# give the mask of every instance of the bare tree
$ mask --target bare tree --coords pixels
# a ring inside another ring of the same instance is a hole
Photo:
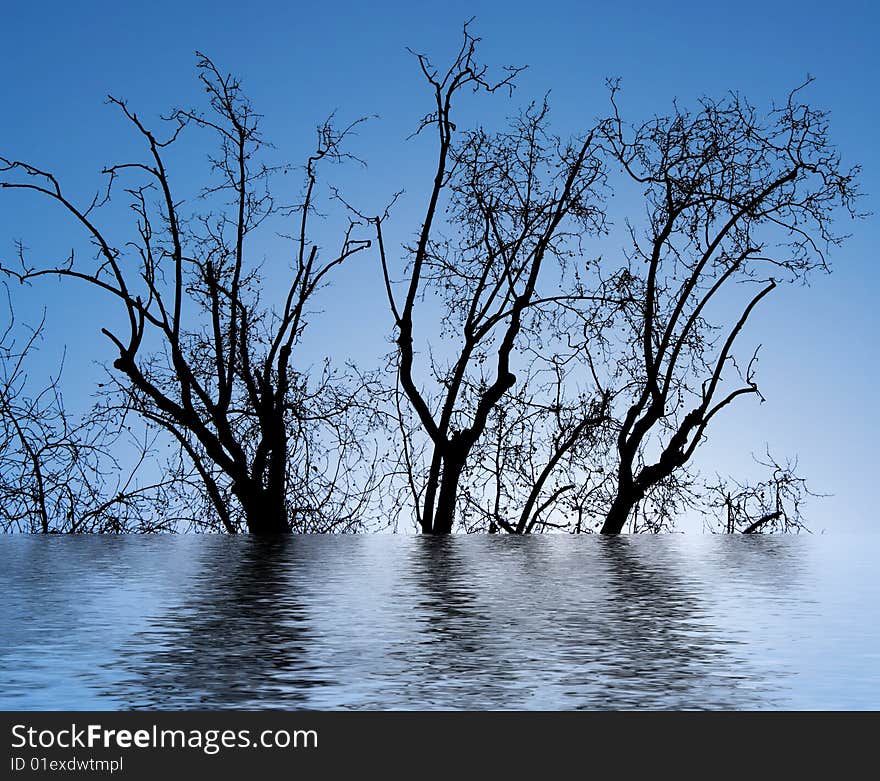
[[[753,313],[778,286],[827,269],[826,252],[843,239],[831,229],[838,212],[855,216],[857,168],[846,170],[828,138],[827,116],[802,101],[803,85],[764,115],[736,93],[630,127],[618,110],[618,86],[611,84],[612,115],[569,141],[550,132],[548,101],[533,102],[498,131],[458,128],[457,113],[463,94],[511,93],[520,68],[507,68],[495,79],[477,57],[478,40],[465,24],[462,45],[446,70],[415,54],[432,103],[415,134],[432,134],[436,155],[420,225],[398,259],[384,240],[397,197],[381,213],[350,205],[343,193],[330,187],[331,200],[345,208],[333,250],[319,249],[314,225],[320,194],[319,170],[327,163],[353,160],[343,145],[360,120],[340,131],[329,121],[319,127],[317,148],[305,163],[301,201],[290,208],[276,202],[275,176],[291,168],[269,165],[259,119],[237,81],[199,54],[198,73],[209,100],[205,112],[180,108],[163,118],[164,135],[155,133],[121,99],[109,98],[145,146],[145,158],[108,166],[106,188],[85,205],[77,205],[54,174],[24,162],[0,157],[1,187],[43,195],[70,217],[95,249],[91,257],[71,255],[67,263],[32,265],[21,249],[17,276],[26,283],[51,274],[84,283],[116,300],[126,330],[102,329],[116,349],[110,407],[122,417],[130,411],[172,438],[183,457],[169,473],[175,491],[186,491],[197,474],[208,509],[203,524],[233,532],[331,531],[359,529],[378,483],[391,486],[390,522],[411,513],[423,533],[465,531],[662,531],[672,528],[677,516],[710,496],[723,495],[733,515],[759,527],[800,526],[798,510],[763,520],[747,485],[729,489],[704,485],[690,464],[714,417],[742,396],[760,396],[756,378],[758,349],[743,350],[740,340]],[[302,337],[319,292],[343,265],[373,246],[374,239],[395,334],[388,409],[377,403],[379,375],[325,362],[313,369],[302,354]],[[612,166],[645,198],[646,224],[627,223],[631,248],[620,265],[593,251],[608,230],[607,183]],[[210,177],[197,199],[182,195],[169,171],[177,145],[194,134],[211,137]],[[293,224],[288,275],[276,298],[253,257],[254,235],[285,223]],[[135,225],[129,241],[113,243],[117,227],[104,211],[122,179]],[[381,475],[373,426],[391,420],[400,446]],[[783,505],[805,486],[782,466],[773,479]]]
[[[8,298],[6,323],[0,335],[0,530],[7,532],[58,533],[95,532],[147,532],[173,530],[182,517],[171,499],[173,480],[157,467],[152,438],[146,431],[133,435],[124,418],[107,414],[97,405],[80,420],[74,420],[65,408],[60,386],[61,370],[41,384],[31,376],[30,365],[42,338],[43,322],[31,329],[15,321],[11,302]],[[114,457],[114,451],[125,451],[125,464]]]
[[[54,174],[28,163],[0,157],[5,189],[40,194],[67,213],[95,247],[95,256],[83,259],[72,255],[62,266],[31,265],[22,252],[19,279],[29,282],[51,274],[87,284],[116,300],[128,326],[125,333],[102,328],[118,354],[113,363],[126,406],[173,437],[199,476],[222,528],[233,533],[243,526],[256,533],[353,528],[368,494],[372,457],[359,431],[371,413],[361,396],[370,381],[352,371],[325,366],[314,373],[301,368],[295,359],[313,300],[338,267],[370,246],[370,241],[356,238],[357,223],[347,220],[334,251],[323,252],[311,237],[320,164],[348,158],[341,146],[351,127],[338,132],[329,121],[318,128],[318,147],[305,163],[303,199],[296,207],[280,208],[270,192],[273,174],[289,170],[264,164],[259,118],[234,77],[222,73],[207,56],[198,55],[198,73],[210,104],[205,112],[178,109],[162,119],[167,135],[156,134],[122,99],[109,98],[144,144],[145,159],[107,166],[107,189],[83,207],[73,202]],[[277,303],[261,301],[262,279],[249,244],[254,232],[272,220],[286,219],[294,225],[288,287]],[[206,133],[217,143],[209,157],[212,175],[191,212],[169,171],[170,148],[192,129]],[[124,178],[135,225],[130,241],[116,246],[100,221],[117,179]]]
[[[600,125],[604,148],[646,195],[648,220],[643,232],[631,226],[632,251],[626,266],[616,274],[615,283],[625,301],[624,320],[627,330],[618,350],[620,380],[616,398],[625,401],[616,443],[617,482],[602,528],[605,533],[619,533],[647,494],[679,473],[690,460],[715,416],[741,396],[760,395],[755,376],[757,352],[737,359],[735,345],[753,312],[781,282],[801,280],[814,271],[827,270],[826,251],[841,241],[831,225],[838,209],[855,217],[857,168],[845,170],[829,141],[826,115],[801,101],[802,87],[793,91],[783,105],[763,116],[742,97],[733,93],[720,101],[705,99],[694,114],[676,106],[672,113],[629,129],[617,109],[617,85],[612,85],[613,116]]]
[[[771,455],[768,449],[763,457],[754,459],[770,473],[765,478],[756,482],[744,482],[731,479],[721,480],[706,486],[706,504],[710,514],[710,529],[730,534],[781,533],[797,533],[801,531],[810,531],[805,522],[803,507],[808,498],[822,496],[810,490],[805,479],[799,475],[797,460],[788,460],[782,463]]]
[[[496,81],[476,58],[477,41],[465,26],[462,46],[447,71],[437,70],[425,55],[415,55],[433,98],[433,108],[421,121],[418,132],[435,131],[437,160],[422,223],[413,245],[407,247],[403,281],[396,282],[383,237],[385,215],[373,219],[389,303],[397,333],[396,363],[407,486],[421,531],[428,533],[451,533],[457,513],[482,504],[478,483],[492,478],[497,493],[506,477],[480,451],[502,436],[505,410],[515,394],[523,400],[530,392],[521,385],[529,374],[537,374],[525,347],[552,319],[549,313],[561,303],[588,298],[575,284],[557,291],[559,275],[582,234],[602,231],[602,214],[597,193],[604,176],[591,133],[569,143],[549,134],[547,102],[531,105],[499,133],[483,130],[458,131],[452,114],[456,100],[464,90],[487,93],[511,89],[519,68],[510,68]],[[446,313],[428,334],[443,344],[429,345],[426,366],[417,366],[416,317],[427,292],[441,297]],[[527,530],[541,488],[527,500],[526,520],[507,522],[496,504],[485,517],[490,529]],[[565,420],[559,445],[589,423]],[[583,420],[596,418],[595,406],[586,398],[577,410]],[[462,492],[462,479],[472,483]]]

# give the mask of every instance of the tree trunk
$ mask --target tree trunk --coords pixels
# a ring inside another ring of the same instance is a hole
[[[257,535],[285,534],[291,531],[287,514],[287,510],[283,497],[278,492],[260,488],[251,492],[240,494],[240,499],[245,515],[246,522],[249,533]]]
[[[465,461],[461,459],[446,461],[443,469],[436,508],[433,519],[431,534],[451,534],[453,527],[456,501],[461,474],[463,470]]]
[[[601,529],[601,534],[619,534],[623,529],[633,509],[642,498],[635,489],[627,491],[620,491],[616,496],[607,514],[603,525]]]

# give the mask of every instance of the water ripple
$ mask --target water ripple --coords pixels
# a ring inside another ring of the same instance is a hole
[[[876,708],[880,705],[880,632],[876,621],[878,537],[766,538],[687,536],[602,538],[557,536],[520,539],[500,537],[294,537],[277,541],[216,536],[2,538],[1,584],[7,597],[0,607],[0,661],[5,671],[0,704],[3,709],[273,708],[444,709],[641,709]]]

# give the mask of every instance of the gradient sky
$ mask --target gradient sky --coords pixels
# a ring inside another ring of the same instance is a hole
[[[431,178],[431,148],[425,140],[405,141],[430,105],[408,46],[430,54],[440,64],[460,42],[461,23],[472,15],[485,63],[527,65],[513,99],[479,103],[480,121],[490,127],[518,106],[551,90],[554,129],[567,136],[607,113],[606,77],[622,78],[624,111],[638,120],[668,109],[673,98],[692,106],[698,97],[738,90],[760,107],[781,99],[809,73],[816,77],[808,99],[831,112],[831,136],[848,164],[862,164],[863,211],[880,212],[880,161],[877,149],[880,9],[872,2],[604,3],[444,2],[290,3],[172,2],[7,3],[1,35],[0,154],[54,169],[83,200],[99,185],[101,166],[134,150],[131,135],[103,98],[109,93],[127,98],[143,117],[151,118],[173,106],[197,103],[201,96],[194,74],[194,50],[207,52],[224,69],[235,72],[265,120],[265,135],[277,145],[279,158],[301,160],[313,141],[313,126],[336,109],[341,119],[381,115],[362,130],[352,150],[369,161],[369,169],[345,175],[353,197],[375,203],[404,186],[408,191],[399,209],[397,244],[413,230]],[[813,490],[833,496],[810,503],[808,526],[830,532],[875,529],[879,362],[877,343],[879,272],[874,253],[880,241],[876,217],[840,228],[854,237],[831,257],[834,273],[805,288],[785,289],[749,323],[751,336],[763,344],[759,380],[766,404],[746,401],[717,422],[698,462],[705,471],[742,473],[766,442],[780,456],[796,454]],[[74,287],[48,282],[13,293],[19,318],[32,322],[48,309],[47,343],[35,371],[53,365],[63,342],[69,346],[64,388],[70,405],[84,405],[97,374],[92,361],[113,359],[109,344],[97,335],[104,301]],[[375,264],[367,262],[352,271],[332,293],[347,317],[322,321],[314,339],[334,351],[373,355],[391,331]],[[47,204],[0,193],[0,257],[8,261],[14,254],[14,240],[22,237],[34,252],[63,256],[74,242],[69,224],[44,215]]]

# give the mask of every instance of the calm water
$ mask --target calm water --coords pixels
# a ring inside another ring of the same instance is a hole
[[[773,538],[676,536],[609,539],[561,536],[515,539],[500,537],[303,537],[275,542],[215,536],[0,538],[0,670],[0,709],[267,708],[478,709],[731,708],[880,709],[880,536]]]

